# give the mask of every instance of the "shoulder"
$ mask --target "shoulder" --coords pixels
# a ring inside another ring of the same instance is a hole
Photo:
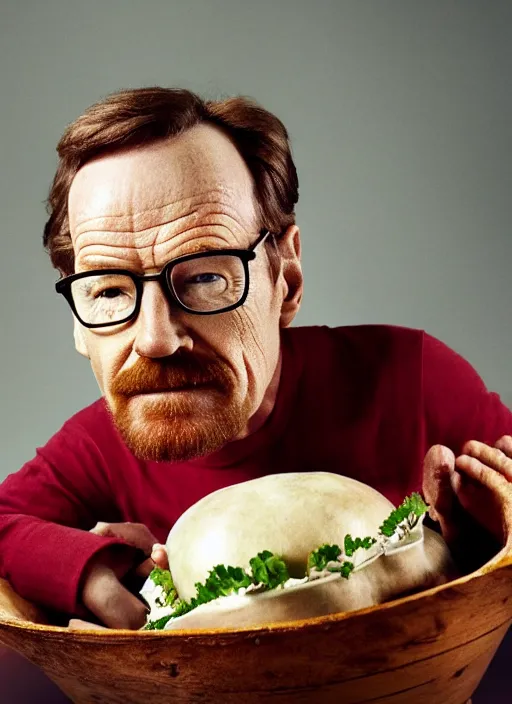
[[[327,326],[292,328],[288,331],[290,344],[303,359],[308,378],[324,380],[331,390],[352,394],[350,398],[364,405],[377,398],[388,410],[397,407],[410,416],[416,408],[418,422],[424,423],[428,445],[440,443],[458,449],[466,439],[479,439],[490,444],[502,435],[512,433],[512,413],[501,401],[499,395],[488,390],[480,375],[464,357],[448,345],[424,330],[390,325],[357,325],[331,328]]]
[[[346,363],[369,364],[379,364],[397,362],[403,363],[414,360],[418,363],[421,360],[425,334],[423,330],[392,325],[370,324],[333,327],[323,326],[298,327],[286,329],[285,333],[290,345],[299,354],[312,355],[318,359],[333,356],[339,361]]]
[[[44,449],[48,451],[59,448],[63,450],[66,448],[75,454],[102,455],[106,453],[117,452],[124,446],[116,429],[103,397],[82,409],[66,420],[58,431],[49,440]]]
[[[486,386],[477,372],[465,358],[442,341],[423,330],[401,326],[376,324],[333,327],[321,326],[290,328],[287,333],[289,345],[303,361],[306,369],[310,364],[317,368],[321,363],[331,371],[338,370],[341,375],[362,379],[366,375],[373,375],[388,384],[417,386],[428,403],[440,404],[445,402],[452,406],[458,401],[466,403],[488,393]]]
[[[103,431],[111,432],[115,429],[104,399],[100,398],[88,406],[80,410],[68,419],[62,426],[61,430],[67,432],[81,432],[86,434],[91,433],[96,434],[99,429]]]
[[[417,339],[422,339],[425,333],[423,330],[390,324],[363,324],[359,325],[352,325],[331,327],[326,325],[318,326],[302,326],[286,328],[283,332],[292,339],[303,340],[326,341],[340,340],[351,341],[370,342],[377,339],[386,339],[398,341]]]
[[[128,471],[130,467],[140,466],[138,462],[123,441],[115,426],[104,400],[100,399],[79,411],[69,418],[55,434],[48,440],[44,446],[37,448],[37,455],[56,468],[61,467],[65,472],[67,467],[73,468],[77,471],[89,471],[92,475],[98,471],[110,474],[115,467],[123,467],[123,471]]]
[[[486,393],[487,389],[482,379],[471,363],[455,350],[439,339],[425,332],[423,338],[422,353],[424,378],[427,385],[432,384],[453,386],[462,383],[465,388],[474,392]]]

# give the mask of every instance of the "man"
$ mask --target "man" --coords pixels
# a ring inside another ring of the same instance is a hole
[[[68,128],[59,145],[60,161],[49,199],[50,214],[44,240],[61,278],[56,287],[73,309],[76,350],[89,358],[103,398],[71,419],[23,469],[8,478],[0,489],[0,572],[22,596],[66,614],[113,627],[140,628],[145,618],[144,606],[128,588],[131,575],[145,573],[163,556],[153,544],[164,541],[173,523],[188,506],[218,488],[273,472],[327,470],[355,477],[385,493],[394,503],[422,486],[448,542],[458,550],[462,532],[477,529],[483,541],[504,539],[490,503],[487,485],[512,479],[512,415],[464,360],[425,332],[387,326],[290,328],[303,296],[299,233],[294,214],[299,188],[285,128],[276,117],[242,97],[208,104],[187,91],[148,89],[119,92],[94,106]]]

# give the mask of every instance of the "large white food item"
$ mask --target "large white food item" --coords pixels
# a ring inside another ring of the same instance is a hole
[[[371,487],[353,479],[325,472],[271,474],[222,489],[207,496],[188,509],[173,526],[166,544],[172,576],[180,598],[188,600],[196,594],[195,583],[205,581],[210,570],[217,564],[240,566],[250,571],[249,560],[262,550],[269,550],[283,559],[289,567],[291,577],[302,578],[305,574],[308,554],[325,543],[342,545],[346,534],[356,537],[377,536],[381,525],[394,508],[393,504]],[[376,559],[368,561],[373,551],[359,549],[350,560],[357,566],[348,579],[333,575],[284,589],[219,598],[169,622],[165,628],[183,628],[238,627],[299,619],[356,609],[378,604],[403,594],[443,583],[455,575],[447,546],[438,534],[424,527],[421,521],[412,535],[405,541],[388,544],[385,555],[378,555],[379,544],[373,548]]]

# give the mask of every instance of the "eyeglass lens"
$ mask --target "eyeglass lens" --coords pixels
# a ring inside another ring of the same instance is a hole
[[[201,312],[212,312],[232,306],[241,300],[245,287],[245,271],[243,262],[237,255],[218,255],[198,258],[175,263],[168,275],[168,284],[181,304],[192,311]],[[86,324],[105,324],[123,320],[129,317],[137,307],[138,292],[134,280],[126,274],[105,273],[83,277],[72,282],[71,290],[77,313]]]

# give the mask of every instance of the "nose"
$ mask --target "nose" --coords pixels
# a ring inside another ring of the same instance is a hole
[[[172,314],[171,307],[158,282],[154,281],[145,284],[141,302],[141,308],[135,324],[136,330],[134,345],[134,351],[141,357],[160,358],[172,355],[181,348],[193,349],[193,341],[178,316]]]

